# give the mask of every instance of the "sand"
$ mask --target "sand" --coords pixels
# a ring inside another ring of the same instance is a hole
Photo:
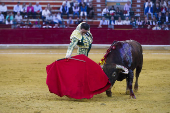
[[[139,77],[139,90],[135,94],[137,99],[130,99],[128,95],[125,94],[126,84],[126,79],[121,82],[117,81],[112,88],[113,96],[108,98],[104,92],[95,96],[91,99],[80,99],[82,100],[71,99],[67,97],[58,97],[57,95],[50,93],[46,84],[46,65],[50,64],[56,60],[65,57],[66,49],[1,49],[0,52],[0,113],[169,113],[170,111],[170,51],[154,51],[144,50],[144,62],[142,71]],[[105,53],[106,49],[92,49],[88,57],[98,63]],[[75,55],[77,51],[73,51],[73,55]]]

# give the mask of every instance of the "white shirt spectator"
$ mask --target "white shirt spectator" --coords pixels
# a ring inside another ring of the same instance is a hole
[[[48,10],[43,10],[42,12],[42,16],[48,17],[46,16],[51,13],[50,12],[49,10]]]
[[[122,21],[118,22],[120,21],[116,21],[115,25],[123,25],[123,22]]]
[[[127,2],[124,7],[124,10],[129,11],[130,11],[131,5],[130,3],[128,6]]]
[[[75,8],[74,6],[73,8],[73,12],[79,12],[79,7]]]
[[[105,14],[109,13],[109,9],[108,8],[104,8],[102,12],[103,17],[104,15]]]
[[[21,22],[22,18],[22,16],[21,15],[17,16],[19,15],[15,15],[15,20],[16,18],[17,22]]]
[[[67,20],[67,24],[74,24],[73,20]]]
[[[61,14],[55,14],[53,17],[53,21],[57,23],[60,23],[58,22],[62,20],[62,19],[60,15]]]
[[[2,14],[0,14],[0,22],[3,22],[4,20],[4,15]]]
[[[26,12],[27,11],[27,7],[26,6],[21,8],[21,12],[25,12],[24,11]]]
[[[17,5],[15,5],[13,11],[16,12],[20,12],[21,11],[21,7]]]
[[[143,21],[138,21],[137,19],[136,24],[138,25],[142,25]]]
[[[1,4],[0,9],[0,11],[3,12],[7,12],[7,6],[6,5],[2,6]]]
[[[42,8],[41,5],[37,5],[39,6],[35,5],[34,8],[34,12],[40,11],[41,12],[42,12]]]
[[[102,25],[108,25],[108,21],[106,20],[101,20],[99,25],[101,26]]]
[[[47,15],[46,18],[46,20],[51,21],[53,20],[53,16],[51,15]]]
[[[70,2],[68,1],[66,2],[67,1],[63,1],[62,6],[65,2],[66,3],[66,5],[69,9],[70,7]]]
[[[149,5],[150,3],[152,8],[153,7],[153,3],[151,2],[146,2],[145,6],[145,10]]]
[[[123,25],[130,25],[130,21],[129,20],[125,20],[123,23]]]

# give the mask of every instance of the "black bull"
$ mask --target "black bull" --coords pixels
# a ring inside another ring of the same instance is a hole
[[[134,88],[136,90],[138,90],[138,78],[142,68],[143,62],[143,56],[142,52],[143,52],[141,45],[137,42],[133,40],[126,40],[128,41],[123,41],[113,42],[113,44],[111,46],[110,52],[107,57],[106,60],[106,62],[103,67],[103,71],[105,72],[109,79],[112,85],[111,86],[106,92],[107,96],[112,96],[111,88],[114,84],[116,80],[119,81],[123,81],[121,80],[126,79],[127,84],[126,93],[130,91],[130,95],[132,98],[136,98],[133,92],[132,87],[133,79],[134,75],[133,71],[136,67],[136,80]]]

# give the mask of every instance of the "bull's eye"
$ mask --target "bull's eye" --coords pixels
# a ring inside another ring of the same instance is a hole
[[[116,72],[113,72],[112,76],[115,77],[116,76]]]

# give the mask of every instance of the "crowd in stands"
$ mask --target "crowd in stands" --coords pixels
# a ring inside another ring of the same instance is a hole
[[[114,6],[111,6],[110,8],[107,6],[103,9],[102,14],[103,17],[102,18],[100,21],[99,28],[101,28],[103,24],[104,25],[107,25],[111,27],[112,29],[111,25],[132,25],[134,29],[135,28],[138,28],[138,26],[142,26],[141,27],[145,26],[149,29],[152,27],[150,26],[155,26],[151,29],[156,30],[162,29],[169,30],[168,25],[170,25],[170,1],[166,0],[145,0],[144,5],[144,18],[142,21],[140,16],[131,15],[131,9],[133,13],[133,11],[131,7],[131,4],[129,0],[126,4],[125,4],[123,9],[121,11],[118,6],[115,10]]]
[[[13,11],[11,12],[8,11],[7,7],[3,2],[0,6],[0,24],[12,24],[18,26],[20,26],[20,24],[24,24],[27,29],[31,23],[32,24],[29,20],[32,19],[37,19],[37,20],[33,25],[32,27],[34,28],[38,27],[39,28],[41,27],[40,20],[41,18],[43,22],[44,27],[53,27],[49,24],[54,24],[53,28],[64,27],[69,27],[69,25],[78,24],[82,22],[83,20],[83,16],[87,21],[87,17],[89,19],[94,19],[94,8],[92,2],[89,0],[72,0],[70,3],[68,0],[64,0],[62,4],[57,13],[52,11],[52,8],[49,3],[47,5],[43,10],[41,5],[37,1],[34,7],[30,2],[28,6],[24,2],[21,7],[19,2],[13,7]],[[157,31],[159,26],[161,29],[165,29],[164,27],[170,25],[170,1],[168,0],[145,0],[143,7],[144,11],[144,20],[143,18],[142,20],[140,16],[135,16],[132,9],[130,0],[124,5],[123,9],[120,9],[120,7],[108,6],[104,7],[102,13],[102,17],[100,21],[99,28],[102,28],[103,25],[108,25],[109,28],[114,28],[114,25],[132,25],[134,29],[135,28],[139,26],[149,26],[146,28],[150,29],[154,24],[153,30],[155,28]],[[65,25],[63,20],[64,16],[67,18],[66,25]],[[76,16],[76,21],[72,21],[74,20]],[[169,29],[168,27],[166,30]],[[22,21],[25,20],[27,21]]]
[[[52,8],[49,3],[43,10],[41,5],[37,2],[33,7],[32,3],[29,3],[28,7],[25,2],[24,4],[23,2],[22,7],[19,1],[13,8],[13,11],[8,11],[7,6],[3,2],[0,6],[0,24],[24,24],[31,19],[38,19],[36,20],[42,19],[43,23],[43,25],[46,24],[58,24],[62,25],[63,23],[63,16],[66,15],[68,20],[67,23],[69,27],[69,24],[78,24],[83,21],[83,15],[87,20],[87,17],[91,19],[95,18],[94,17],[94,9],[92,3],[88,0],[86,0],[84,3],[84,0],[72,0],[70,3],[68,0],[64,0],[59,10],[59,12],[52,12]],[[77,20],[76,22],[73,22],[72,18],[73,18],[73,20],[76,16]],[[71,13],[73,16],[73,17],[70,16]],[[39,22],[36,21],[34,24]],[[25,20],[27,21],[22,21]],[[56,25],[55,26],[56,28]]]

